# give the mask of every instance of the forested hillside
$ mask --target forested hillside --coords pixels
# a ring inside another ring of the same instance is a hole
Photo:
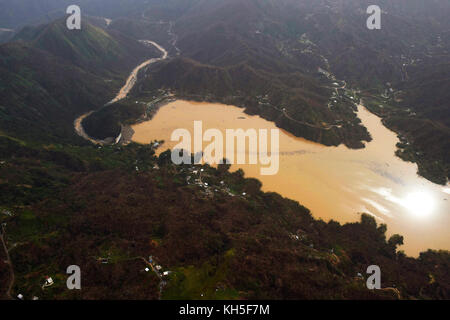
[[[48,25],[25,29],[16,36],[16,40],[0,46],[0,130],[3,134],[40,140],[55,141],[73,140],[76,135],[73,129],[73,122],[76,117],[88,111],[99,108],[109,101],[123,84],[130,71],[139,63],[150,57],[160,55],[156,51],[142,45],[136,41],[118,33],[109,34],[101,29],[85,23],[81,32],[67,30],[64,20],[58,20]]]
[[[448,299],[450,291],[448,273],[450,258],[448,251],[427,251],[414,260],[396,249],[404,241],[398,235],[386,240],[386,225],[377,225],[372,217],[362,214],[360,223],[341,225],[333,221],[328,223],[312,218],[308,210],[297,203],[274,194],[260,192],[261,183],[253,179],[245,179],[243,172],[229,173],[225,165],[216,169],[203,165],[202,179],[209,187],[190,184],[187,176],[195,177],[198,167],[172,165],[169,152],[156,158],[152,147],[132,144],[126,147],[112,146],[99,149],[93,146],[55,145],[40,149],[24,141],[0,136],[0,192],[1,222],[6,222],[5,235],[16,275],[12,295],[22,293],[26,299],[36,296],[42,299],[159,299],[159,279],[152,273],[144,272],[149,255],[171,274],[166,278],[161,298],[169,299]],[[65,274],[66,266],[78,264],[83,271],[83,291],[66,290]],[[371,291],[366,288],[366,268],[375,262],[382,268],[382,290]],[[0,283],[9,283],[10,277],[7,267],[0,258]],[[52,287],[41,290],[46,276],[51,276],[56,283]]]

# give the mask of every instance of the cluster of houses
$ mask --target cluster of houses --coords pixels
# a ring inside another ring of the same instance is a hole
[[[135,168],[136,172],[139,172],[140,170],[139,165],[138,167],[137,159],[135,163]],[[158,170],[161,168],[156,164],[151,168],[154,170]]]
[[[226,186],[225,181],[220,181],[220,185],[216,186],[210,185],[209,183],[202,180],[202,175],[206,174],[204,168],[198,168],[191,166],[188,170],[189,174],[186,178],[186,183],[189,185],[196,185],[204,189],[204,194],[208,196],[214,196],[214,193],[222,192],[228,195],[228,196],[235,197],[236,195],[232,193],[230,189]],[[241,196],[246,197],[247,195],[244,191]]]
[[[174,96],[173,95],[170,91],[161,89],[159,89],[157,95],[152,96],[152,100],[150,102],[146,103],[146,109],[145,118],[149,118],[148,117],[152,112],[156,110],[156,105],[165,100],[169,103],[172,99],[170,98]],[[136,104],[140,102],[136,101]]]
[[[148,262],[153,270],[160,278],[169,276],[172,272],[170,271],[163,271],[163,269],[161,265],[157,264],[153,257],[154,256],[150,256],[148,260]],[[151,269],[147,267],[143,270],[145,270],[145,272],[149,272],[150,270]]]
[[[335,82],[331,83],[335,90],[333,91],[332,95],[329,100],[328,104],[328,108],[330,109],[337,104],[341,99],[341,102],[343,98],[347,98],[354,102],[355,103],[357,99],[356,100],[355,96],[349,93],[350,91],[345,89],[345,81],[342,81],[336,80],[335,76],[329,72],[319,67],[317,72],[328,78],[330,80]],[[344,89],[345,92],[343,96],[339,93],[339,89]]]
[[[269,101],[269,95],[265,94],[267,95],[261,96],[263,95],[259,95],[255,98],[257,98],[258,102],[259,105],[263,105],[270,104]]]

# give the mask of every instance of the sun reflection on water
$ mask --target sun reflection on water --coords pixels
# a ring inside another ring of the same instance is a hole
[[[404,197],[394,195],[392,188],[368,188],[373,192],[387,201],[395,205],[403,207],[407,212],[409,214],[419,218],[426,218],[432,215],[436,208],[436,200],[432,194],[426,191],[422,190],[415,190],[408,193],[403,196]],[[379,212],[380,211],[385,214],[387,209],[385,210],[380,210],[380,206],[375,206]],[[363,201],[368,202],[367,199],[362,199]],[[376,203],[372,199],[371,204]]]
[[[407,194],[401,201],[401,205],[407,209],[410,213],[417,217],[421,218],[425,218],[430,216],[434,211],[436,204],[436,202],[432,195],[426,192],[422,191],[417,191]]]

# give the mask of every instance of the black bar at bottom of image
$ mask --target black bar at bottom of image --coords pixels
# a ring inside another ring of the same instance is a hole
[[[422,311],[428,315],[448,307],[448,301],[317,301],[312,301],[0,301],[0,310],[13,312],[16,316],[24,312],[47,314],[62,319],[66,314],[72,317],[97,316],[129,316],[143,314],[148,319],[161,315],[165,319],[299,319],[303,317],[334,316],[339,315],[363,318],[369,315],[377,315],[404,316],[410,313],[418,314]]]

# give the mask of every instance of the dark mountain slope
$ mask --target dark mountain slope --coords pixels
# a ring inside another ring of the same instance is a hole
[[[0,81],[1,85],[0,104],[1,115],[0,120],[0,130],[18,137],[32,139],[36,138],[56,141],[69,139],[74,137],[73,122],[76,116],[100,106],[111,97],[115,86],[94,75],[64,61],[44,51],[29,46],[23,43],[11,43],[0,47]]]
[[[95,73],[105,72],[116,73],[127,73],[141,61],[144,57],[148,57],[156,51],[141,44],[134,40],[114,31],[111,34],[100,28],[87,23],[82,23],[81,30],[69,30],[65,24],[65,20],[58,20],[50,24],[40,26],[36,28],[29,27],[22,30],[13,40],[22,40],[28,43],[33,47],[47,51],[77,66]]]
[[[0,29],[0,44],[6,42],[8,42],[14,35],[14,31],[12,30],[5,29],[5,30]]]
[[[14,136],[49,140],[74,139],[73,121],[79,115],[102,106],[114,96],[116,91],[121,87],[129,72],[140,62],[152,56],[155,52],[132,40],[121,35],[111,35],[96,27],[86,24],[82,30],[71,33],[63,27],[63,21],[60,20],[49,25],[26,30],[17,36],[22,40],[0,45],[0,113],[0,130]]]

